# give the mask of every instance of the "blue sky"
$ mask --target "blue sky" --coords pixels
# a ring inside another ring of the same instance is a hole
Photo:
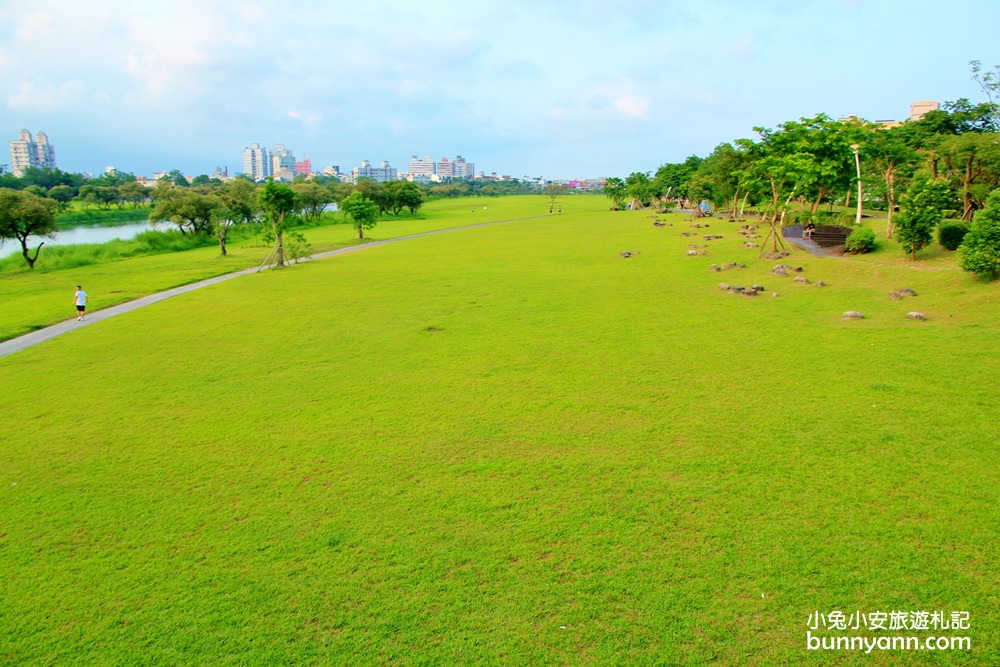
[[[1000,63],[994,31],[1000,23],[1000,3],[986,0],[807,0],[527,1],[429,0],[401,2],[175,0],[165,3],[0,0],[0,127],[9,141],[23,128],[47,132],[62,170],[98,172],[108,165],[141,175],[175,168],[194,176],[223,165],[240,172],[244,146],[284,144],[318,168],[336,164],[346,171],[365,159],[405,169],[410,155],[463,156],[481,171],[556,179],[624,175],[711,152],[717,144],[753,135],[753,129],[823,112],[835,117],[855,114],[870,119],[904,119],[913,100],[986,99],[969,75],[968,60]]]

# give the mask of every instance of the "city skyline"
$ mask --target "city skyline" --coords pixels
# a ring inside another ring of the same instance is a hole
[[[725,0],[639,0],[624,9],[597,2],[470,4],[447,1],[399,4],[379,0],[347,7],[277,6],[268,2],[175,3],[167,7],[107,4],[90,7],[58,0],[39,0],[29,5],[2,0],[5,20],[0,28],[0,124],[11,139],[22,127],[45,131],[58,148],[60,169],[98,174],[108,164],[139,175],[177,168],[187,174],[212,174],[218,165],[242,172],[241,153],[251,139],[263,146],[288,145],[310,158],[315,171],[334,165],[360,165],[363,159],[403,165],[411,154],[474,155],[479,171],[562,180],[652,171],[661,164],[709,154],[717,144],[755,135],[752,129],[822,113],[836,118],[854,114],[870,120],[905,119],[912,100],[986,99],[969,73],[969,59],[993,66],[990,28],[1000,16],[1000,6],[968,0],[957,0],[945,9],[926,0],[905,3],[840,0],[800,3],[777,0],[752,5]],[[943,34],[962,33],[965,49],[932,49]]]

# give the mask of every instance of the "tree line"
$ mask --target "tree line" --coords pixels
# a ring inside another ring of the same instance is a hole
[[[663,164],[655,173],[634,172],[626,178],[607,178],[604,192],[618,210],[628,205],[663,208],[679,201],[709,202],[713,208],[739,216],[751,209],[775,228],[792,220],[848,223],[854,216],[832,210],[835,204],[850,207],[860,188],[865,208],[887,211],[887,238],[897,237],[906,252],[915,258],[917,251],[931,243],[933,232],[945,218],[955,218],[971,237],[964,233],[963,266],[982,274],[996,275],[1000,269],[1000,239],[992,252],[997,258],[984,264],[967,258],[985,256],[981,249],[973,250],[973,244],[992,235],[979,228],[995,214],[986,212],[1000,203],[1000,195],[991,195],[1000,188],[1000,106],[993,100],[1000,92],[1000,65],[985,71],[978,61],[971,61],[972,76],[989,100],[978,104],[964,98],[948,103],[916,120],[893,124],[874,123],[857,117],[838,121],[824,114],[779,124],[776,128],[754,127],[755,137],[720,144],[705,158],[693,155],[679,163]]]
[[[143,185],[132,175],[113,171],[92,180],[55,170],[28,170],[17,188],[0,187],[0,239],[17,241],[21,247],[21,254],[29,268],[34,268],[44,241],[33,249],[29,247],[29,237],[48,237],[58,230],[56,215],[75,200],[105,208],[148,205],[150,221],[173,223],[181,233],[213,238],[218,242],[220,253],[225,255],[228,235],[235,226],[261,222],[267,231],[266,237],[276,242],[277,262],[283,266],[286,248],[296,255],[304,246],[304,239],[294,229],[306,223],[316,223],[332,204],[341,206],[363,239],[364,230],[372,228],[381,215],[399,216],[404,209],[415,215],[428,196],[421,187],[409,181],[376,182],[364,179],[354,185],[332,180],[298,180],[289,185],[272,181],[257,184],[244,176],[225,181],[207,178],[190,183],[179,173],[161,178],[152,189]],[[60,193],[75,190],[75,195],[63,203]]]

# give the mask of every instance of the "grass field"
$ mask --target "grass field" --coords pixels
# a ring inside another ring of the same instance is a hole
[[[551,217],[543,198],[431,204],[424,219],[380,224],[372,236],[384,237],[493,219],[533,218],[418,238],[222,283],[81,330],[0,360],[0,383],[6,396],[0,451],[0,663],[69,665],[504,664],[996,665],[1000,660],[998,522],[1000,288],[954,269],[953,258],[930,250],[927,263],[902,261],[895,246],[861,259],[786,257],[823,288],[776,277],[724,220],[694,231],[682,214],[662,217],[674,226],[655,229],[645,212],[609,213],[604,198],[572,197]],[[936,634],[971,637],[971,651],[807,651],[808,616],[835,611],[968,611],[972,628]],[[722,281],[768,288],[755,299],[720,292]],[[346,243],[349,228],[318,229],[314,245]],[[893,302],[885,294],[904,286],[919,295]],[[686,256],[688,243],[708,244],[708,256]],[[744,262],[747,269],[708,270],[725,262]],[[865,320],[842,321],[845,310],[862,310]],[[926,313],[924,323],[905,319],[911,309]]]

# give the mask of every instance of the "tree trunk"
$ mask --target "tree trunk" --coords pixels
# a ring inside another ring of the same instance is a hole
[[[37,249],[36,249],[34,257],[30,257],[27,242],[27,235],[21,240],[22,250],[22,254],[29,267],[32,271],[40,253],[40,249],[44,244],[44,242],[40,243]]]
[[[892,219],[895,206],[894,191],[894,167],[890,167],[885,171],[884,179],[886,184],[887,202],[888,206],[887,213],[887,217],[886,238],[891,240],[893,231]]]
[[[226,243],[226,239],[225,235],[219,236],[220,250],[221,255],[225,256],[227,254]]]
[[[853,188],[849,188],[845,199],[845,207],[849,208],[852,194]]]
[[[284,258],[283,237],[283,232],[279,231],[276,235],[277,240],[276,249],[276,259],[278,267],[283,267],[285,264]]]

